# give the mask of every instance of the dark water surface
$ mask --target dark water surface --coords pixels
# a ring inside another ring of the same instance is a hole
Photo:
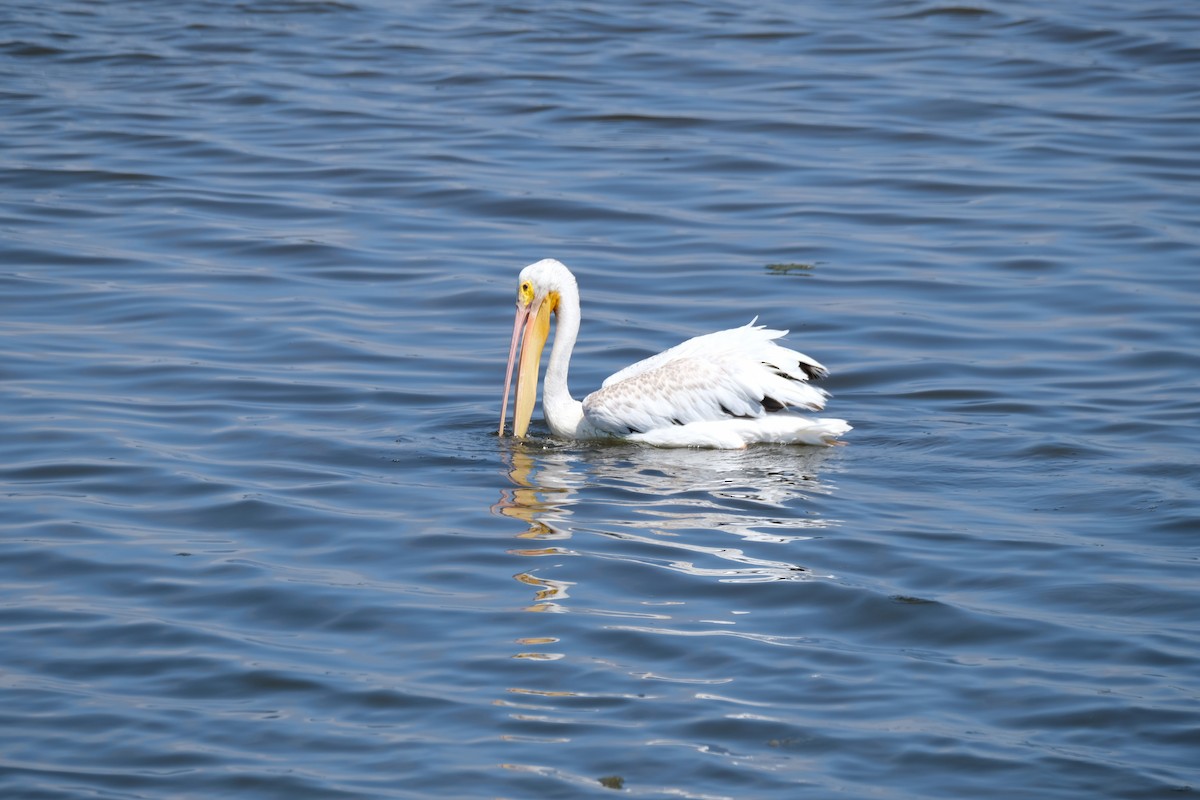
[[[0,6],[0,797],[11,798],[964,798],[1191,797],[1200,785],[1200,9],[1178,2],[997,3],[522,3],[245,0],[27,3]],[[583,287],[584,323],[571,381],[580,396],[623,365],[696,334],[760,319],[833,369],[831,412],[856,426],[844,449],[765,448],[723,453],[566,444],[543,437],[526,447],[494,436],[517,270],[547,255],[572,265]]]

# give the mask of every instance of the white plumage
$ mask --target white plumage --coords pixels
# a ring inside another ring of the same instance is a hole
[[[548,425],[556,436],[578,439],[619,438],[658,446],[736,448],[759,442],[830,445],[851,428],[844,420],[802,416],[797,410],[820,411],[829,394],[808,382],[828,375],[826,368],[810,357],[775,343],[786,333],[753,324],[699,336],[616,372],[581,403],[571,398],[567,383],[569,360],[580,327],[579,296],[575,278],[561,262],[547,258],[522,269],[500,428],[503,434],[512,371],[518,343],[522,339],[513,433],[523,437],[532,414],[541,352],[549,332],[549,314],[557,314],[557,329],[546,373],[542,404]]]

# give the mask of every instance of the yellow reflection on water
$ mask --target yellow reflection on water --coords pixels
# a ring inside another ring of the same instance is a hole
[[[736,542],[785,544],[815,537],[839,523],[809,511],[805,499],[831,493],[832,487],[817,475],[838,454],[831,449],[794,447],[754,448],[744,451],[676,450],[623,446],[540,447],[538,443],[516,443],[503,451],[512,487],[502,490],[493,512],[525,523],[528,527],[516,537],[544,541],[573,539],[581,530],[591,535],[615,538],[662,551],[662,557],[652,562],[660,568],[728,582],[812,578],[809,568],[783,559],[753,556]],[[537,588],[529,611],[563,611],[571,583],[525,572],[514,577],[521,583]],[[512,554],[530,558],[577,557],[582,553],[557,545],[509,550]],[[581,526],[575,519],[575,507],[582,501],[613,511],[610,519],[590,519]],[[731,535],[733,542],[713,546],[711,532]]]
[[[570,742],[571,732],[616,697],[581,685],[575,692],[557,686],[573,670],[613,669],[636,681],[688,685],[729,683],[732,677],[688,674],[686,669],[651,669],[627,652],[620,658],[560,633],[579,629],[571,620],[554,621],[554,617],[571,611],[617,619],[600,627],[644,636],[734,635],[758,642],[773,634],[755,631],[753,613],[721,605],[719,592],[701,592],[705,602],[694,601],[696,580],[723,583],[808,580],[825,575],[792,559],[804,552],[803,541],[827,534],[840,523],[818,512],[829,504],[816,501],[833,492],[833,483],[818,476],[819,471],[834,472],[838,450],[790,447],[753,449],[741,452],[665,450],[626,446],[576,445],[561,447],[538,441],[506,444],[502,451],[510,486],[503,488],[492,512],[524,524],[515,536],[528,546],[508,549],[508,554],[531,561],[513,579],[532,594],[523,610],[532,612],[529,635],[519,638],[508,657],[530,666],[526,680],[536,685],[508,688],[509,697],[498,701],[516,726],[536,725],[538,742]],[[681,573],[691,579],[646,586],[644,593],[617,578],[626,565],[642,575]],[[643,702],[647,692],[620,695],[627,702]],[[553,725],[558,735],[545,737],[542,729]],[[575,598],[590,586],[587,603]],[[535,688],[539,681],[550,681],[555,688]],[[673,596],[671,587],[681,587],[682,596]],[[530,736],[514,736],[513,741],[528,741]]]

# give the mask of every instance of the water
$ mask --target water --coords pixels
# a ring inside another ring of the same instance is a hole
[[[147,0],[127,3],[8,3],[0,11],[0,543],[0,795],[16,798],[491,798],[1100,797],[1187,797],[1200,787],[1199,479],[1196,377],[1200,362],[1200,14],[1186,4],[866,3],[528,4]],[[621,366],[696,334],[759,319],[832,368],[830,413],[854,424],[848,447],[714,453],[558,443],[544,434],[526,447],[494,437],[517,270],[547,255],[572,265],[583,287],[584,321],[571,379],[578,397]]]

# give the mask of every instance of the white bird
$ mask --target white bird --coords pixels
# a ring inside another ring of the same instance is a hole
[[[617,439],[667,447],[741,448],[759,442],[831,445],[852,427],[843,420],[805,417],[794,412],[798,409],[821,411],[829,394],[808,382],[825,377],[829,370],[810,357],[774,343],[787,333],[753,324],[699,336],[616,372],[581,402],[573,400],[568,388],[568,368],[580,325],[580,302],[576,279],[564,264],[550,258],[526,266],[519,275],[516,314],[509,353],[499,434],[503,436],[513,370],[520,341],[513,433],[525,437],[535,404],[541,354],[549,334],[551,312],[557,315],[557,331],[546,371],[542,404],[546,420],[554,436],[570,439]]]

